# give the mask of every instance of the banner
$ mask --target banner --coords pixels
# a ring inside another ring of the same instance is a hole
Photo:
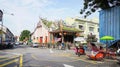
[[[55,42],[61,41],[61,38],[55,38]]]

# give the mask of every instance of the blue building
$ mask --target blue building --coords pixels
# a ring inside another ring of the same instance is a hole
[[[115,39],[116,40],[120,39],[120,6],[116,6],[105,10],[101,10],[99,14],[101,15],[99,15],[100,23],[100,37],[107,35],[113,36]],[[105,43],[105,41],[101,41],[103,40],[99,41]]]

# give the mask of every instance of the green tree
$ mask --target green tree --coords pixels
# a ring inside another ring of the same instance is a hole
[[[84,14],[84,18],[85,18],[93,13],[97,10],[102,9],[102,10],[110,8],[116,6],[120,6],[120,0],[84,0],[84,5],[83,3],[84,7],[80,10],[80,14]]]
[[[23,30],[20,35],[20,41],[22,41],[26,39],[29,39],[30,37],[30,31],[28,30]]]

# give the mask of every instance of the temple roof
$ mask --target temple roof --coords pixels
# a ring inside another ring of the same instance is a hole
[[[65,27],[65,25],[62,29],[61,31],[60,28],[59,28],[55,30],[51,31],[51,33],[58,33],[62,31],[63,32],[72,32],[70,33],[74,32],[72,33],[80,32],[84,32],[80,30],[75,28]]]

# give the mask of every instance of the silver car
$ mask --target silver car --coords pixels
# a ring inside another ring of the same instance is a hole
[[[38,47],[39,45],[39,43],[33,43],[32,47],[33,46],[34,47]]]

